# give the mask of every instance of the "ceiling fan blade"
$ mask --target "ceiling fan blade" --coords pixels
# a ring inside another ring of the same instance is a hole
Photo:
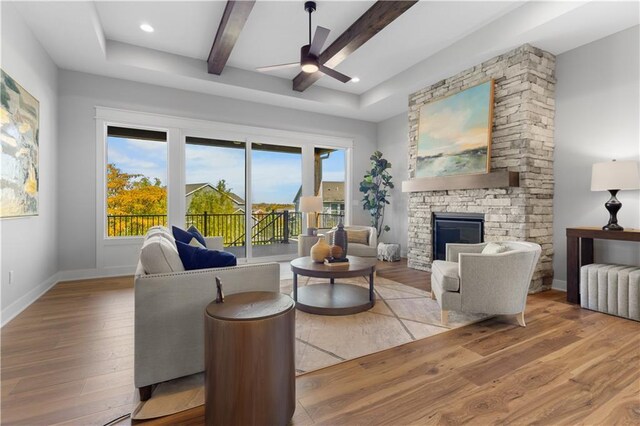
[[[262,72],[266,72],[276,70],[290,68],[297,67],[301,66],[299,62],[295,62],[293,63],[281,64],[262,67],[256,68],[256,70]]]
[[[322,48],[327,40],[330,30],[321,26],[317,26],[310,48],[309,53],[315,56],[319,56]]]
[[[351,78],[337,71],[327,67],[323,65],[319,65],[319,71],[344,83],[350,82]]]

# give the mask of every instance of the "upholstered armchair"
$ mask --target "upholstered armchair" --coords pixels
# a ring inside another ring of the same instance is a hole
[[[351,236],[349,236],[348,249],[348,254],[350,255],[362,257],[377,257],[377,233],[376,228],[370,226],[348,225],[350,226],[344,226],[348,236],[350,231],[362,232],[366,231],[366,239],[363,241],[357,242],[353,240]],[[336,228],[330,230],[322,233],[326,236],[328,242],[330,242],[333,234]]]
[[[448,322],[448,312],[451,310],[464,312],[497,315],[517,315],[518,324],[525,327],[524,314],[528,289],[541,252],[541,247],[533,242],[501,242],[507,251],[494,254],[481,253],[488,243],[474,244],[446,244],[446,261],[437,260],[432,263],[431,296],[436,299],[441,309],[441,321],[445,326]]]

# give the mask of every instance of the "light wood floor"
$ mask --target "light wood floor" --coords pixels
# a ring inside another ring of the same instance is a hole
[[[476,424],[640,424],[640,323],[589,311],[564,303],[564,293],[548,292],[528,297],[527,328],[521,328],[508,318],[496,318],[297,377],[297,408],[293,424]],[[1,330],[1,419],[3,424],[102,424],[130,411],[137,398],[133,385],[133,295],[131,277],[60,283]],[[408,269],[404,263],[380,264],[379,275],[424,289],[429,289],[429,274]],[[155,424],[203,424],[203,409],[196,409],[151,422]]]

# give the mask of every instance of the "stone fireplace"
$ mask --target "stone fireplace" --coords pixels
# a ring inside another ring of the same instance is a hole
[[[429,270],[434,257],[432,226],[432,213],[474,213],[484,215],[484,241],[524,240],[539,243],[542,247],[542,254],[529,291],[538,291],[550,288],[553,277],[552,263],[553,249],[552,241],[553,215],[553,168],[555,95],[555,56],[527,44],[515,49],[432,85],[411,95],[409,99],[409,178],[415,178],[419,112],[422,105],[466,89],[493,78],[495,86],[491,148],[491,171],[507,171],[519,172],[519,186],[485,189],[465,189],[411,192],[409,199],[408,244],[408,266],[416,269]]]

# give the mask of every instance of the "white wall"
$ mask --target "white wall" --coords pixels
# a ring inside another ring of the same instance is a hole
[[[639,26],[631,28],[557,56],[556,118],[554,171],[555,175],[554,218],[554,287],[566,289],[566,245],[565,228],[579,226],[604,226],[608,220],[608,214],[603,205],[610,198],[607,192],[590,192],[591,167],[593,163],[612,159],[640,161],[639,52]],[[640,265],[640,244],[608,241],[596,241],[595,252],[597,261]],[[640,228],[640,191],[621,191],[618,196],[623,205],[618,215],[619,224],[627,228]]]
[[[163,87],[69,71],[61,71],[59,80],[60,142],[59,156],[60,216],[60,236],[59,253],[60,271],[96,268],[96,163],[96,141],[95,106],[102,106],[214,121],[353,138],[354,142],[353,197],[359,200],[358,183],[369,164],[369,156],[376,148],[376,125],[372,123],[317,114]],[[368,219],[363,209],[356,205],[352,209],[352,222],[356,224],[367,224]]]
[[[1,7],[2,20],[1,33],[2,48],[1,63],[2,69],[12,77],[40,102],[39,174],[39,215],[31,217],[0,219],[1,249],[1,293],[2,325],[32,302],[51,285],[55,283],[55,275],[58,270],[57,252],[58,246],[57,205],[57,68],[23,21],[12,3],[2,2]],[[9,270],[14,272],[14,282],[9,285]]]
[[[402,256],[406,256],[408,236],[408,194],[401,192],[401,182],[408,179],[408,142],[409,120],[406,112],[378,123],[378,148],[392,165],[391,171],[395,188],[391,192],[390,203],[385,212],[385,223],[392,229],[387,233],[383,234],[382,240],[386,242],[400,243]]]

